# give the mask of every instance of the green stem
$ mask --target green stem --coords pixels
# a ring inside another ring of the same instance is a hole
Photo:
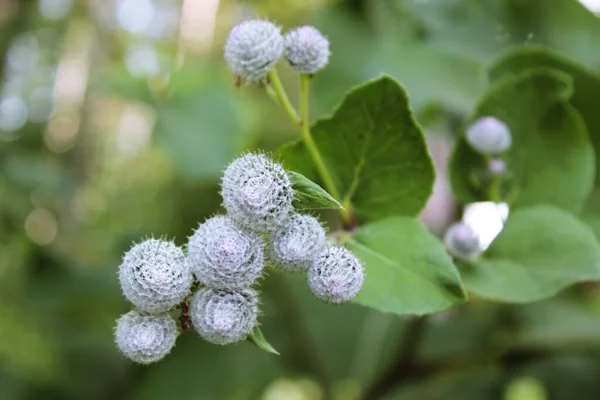
[[[268,84],[267,84],[263,87],[265,87],[265,90],[269,96],[276,104],[280,105],[281,103],[277,94],[273,88],[272,85]]]
[[[495,203],[499,203],[503,202],[503,197],[501,192],[502,180],[501,176],[492,176],[488,184],[487,190],[487,194],[488,200]],[[493,158],[487,155],[486,160],[487,165],[491,165],[490,164]]]
[[[278,74],[275,67],[268,72],[268,76],[270,85],[274,91],[277,99],[279,103],[283,106],[288,115],[295,124],[299,125],[303,124],[297,112],[291,103],[282,84]]]
[[[321,155],[318,148],[315,143],[310,131],[309,108],[309,97],[310,75],[306,74],[301,74],[300,108],[301,122],[301,131],[302,137],[307,149],[311,156],[325,187],[332,196],[339,201],[343,201],[336,187]],[[339,210],[344,225],[348,227],[353,225],[352,217],[349,208],[349,204],[345,204],[343,208]]]
[[[489,200],[495,203],[499,203],[503,202],[500,190],[501,182],[501,181],[498,177],[494,177],[490,182],[488,188],[488,196]]]

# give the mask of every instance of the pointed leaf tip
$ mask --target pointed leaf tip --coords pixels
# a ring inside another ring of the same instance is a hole
[[[252,342],[259,348],[265,351],[277,355],[281,354],[269,343],[268,343],[263,334],[261,329],[258,326],[253,329],[252,333],[248,336],[248,340]]]
[[[288,171],[294,190],[296,199],[294,203],[295,210],[320,209],[342,209],[343,207],[339,202],[320,186],[301,174],[293,171]]]

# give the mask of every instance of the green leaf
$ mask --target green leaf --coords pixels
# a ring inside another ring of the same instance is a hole
[[[470,113],[474,106],[478,97],[485,91],[486,84],[484,64],[473,59],[472,55],[451,53],[446,49],[440,49],[427,45],[421,40],[398,33],[393,34],[389,32],[377,42],[377,50],[372,68],[380,70],[384,70],[402,82],[410,96],[412,107],[415,111],[429,104],[443,104],[444,108],[462,115]]]
[[[409,107],[407,93],[396,81],[386,75],[351,90],[332,116],[316,122],[312,129],[314,140],[340,194],[342,205],[351,204],[356,216],[362,221],[375,220],[396,215],[416,215],[423,207],[432,191],[435,172],[420,128],[416,123]],[[310,179],[316,180],[312,160],[303,142],[299,141],[279,149],[286,168],[302,173]]]
[[[486,62],[492,61],[503,49],[524,44],[531,45],[537,43],[551,48],[590,67],[597,67],[600,63],[600,51],[597,44],[600,39],[600,23],[597,17],[578,1],[568,0],[553,0],[550,8],[547,0],[494,0],[483,2],[476,0],[446,0],[442,2],[409,2],[397,1],[399,26],[406,26],[423,31],[426,38],[424,45],[442,52],[462,55],[466,58],[472,58]]]
[[[438,312],[465,301],[466,297],[456,268],[440,241],[430,233],[421,222],[409,217],[393,217],[366,225],[358,229],[349,241],[348,246],[364,263],[366,279],[364,285],[354,302],[383,311],[403,315],[407,314],[422,315]]]
[[[525,70],[542,66],[557,69],[569,75],[573,80],[574,91],[571,102],[584,119],[592,143],[597,154],[600,154],[600,115],[597,104],[600,94],[600,74],[544,48],[533,46],[510,51],[503,55],[490,70],[490,79],[497,80],[503,77],[518,74]],[[600,233],[600,198],[598,187],[600,187],[600,164],[596,159],[596,189],[585,205],[583,213],[585,222],[593,226],[598,235]]]
[[[490,69],[489,74],[491,80],[496,81],[504,77],[517,75],[528,69],[543,67],[555,69],[567,74],[571,77],[573,83],[574,91],[570,101],[584,119],[591,139],[597,152],[600,151],[600,114],[598,110],[597,102],[600,97],[600,74],[570,60],[546,48],[535,46],[528,46],[504,53]],[[596,175],[597,185],[600,178],[600,165],[597,165],[597,171]]]
[[[596,233],[597,237],[600,238],[600,188],[598,184],[597,184],[589,198],[581,214],[580,218],[587,224],[592,227]]]
[[[248,340],[252,341],[256,346],[265,351],[273,354],[280,355],[280,354],[271,344],[267,342],[259,326],[256,326],[248,337]]]
[[[600,278],[600,246],[591,230],[571,214],[555,207],[544,206],[519,210],[512,214],[501,233],[479,260],[461,270],[464,283],[469,291],[479,296],[499,301],[520,303],[536,301],[553,295],[568,286],[576,283]]]
[[[513,137],[513,146],[502,156],[510,171],[510,180],[502,188],[505,197],[514,197],[512,207],[519,207],[540,204],[548,204],[574,211],[580,211],[591,190],[594,178],[594,152],[587,134],[585,123],[575,108],[569,104],[568,100],[572,94],[572,84],[569,76],[556,70],[544,69],[531,69],[516,76],[506,77],[491,87],[479,105],[472,120],[489,115],[497,117],[508,125]],[[457,141],[450,163],[450,178],[453,190],[458,200],[463,203],[488,200],[487,185],[483,180],[472,177],[483,176],[487,159],[469,146],[463,136]]]
[[[489,1],[485,3],[471,0],[447,0],[442,2],[395,2],[396,6],[400,12],[409,13],[413,27],[412,30],[419,29],[427,40],[421,40],[421,47],[425,47],[440,54],[448,54],[462,57],[466,60],[472,60],[487,63],[497,55],[503,48],[523,42],[525,37],[509,31],[510,27],[506,23],[506,16],[500,8],[505,8],[496,1]],[[432,66],[443,70],[444,65]],[[402,25],[398,24],[399,29],[403,29]]]
[[[295,199],[293,206],[296,210],[319,209],[338,209],[342,208],[341,204],[336,200],[326,191],[318,185],[307,178],[303,175],[293,171],[288,171],[293,186]]]
[[[514,33],[521,32],[523,37],[527,36],[533,41],[547,46],[589,67],[596,68],[600,63],[600,51],[598,44],[600,37],[600,20],[579,1],[567,0],[553,0],[550,8],[547,0],[529,0],[523,1],[517,0],[503,1],[501,3],[507,3],[504,8],[508,10],[509,19],[505,22]]]
[[[234,99],[234,95],[226,88],[224,83],[215,82],[201,87],[194,92],[182,94],[176,94],[172,97],[160,100],[156,105],[157,117],[157,141],[165,150],[180,173],[190,180],[210,180],[219,176],[223,168],[233,157],[238,152],[240,135],[242,131],[242,124],[241,109]]]

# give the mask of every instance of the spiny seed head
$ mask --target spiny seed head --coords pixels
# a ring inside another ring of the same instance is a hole
[[[190,314],[193,325],[202,338],[214,344],[225,345],[244,340],[251,332],[257,323],[258,307],[258,297],[256,291],[249,289],[244,289],[237,291],[220,290],[209,288],[202,288],[192,298],[190,306]]]
[[[124,256],[119,269],[119,280],[125,297],[138,309],[149,313],[158,313],[167,311],[180,303],[189,292],[193,278],[189,267],[186,263],[183,251],[172,242],[158,239],[148,239],[132,247]]]
[[[358,258],[349,250],[340,246],[323,249],[308,270],[308,280],[309,286],[314,294],[319,298],[328,302],[339,304],[350,300],[356,296],[362,287],[364,279],[364,273],[362,264]]]
[[[293,69],[301,73],[312,74],[322,69],[327,65],[330,55],[329,42],[325,36],[323,36],[319,30],[312,26],[302,26],[287,33],[284,38],[285,42],[285,56]]]
[[[168,314],[144,315],[134,310],[118,318],[115,333],[115,341],[120,351],[134,362],[142,364],[149,364],[157,361],[161,359],[170,352],[174,345],[178,334],[176,323],[172,317]]]
[[[312,261],[325,244],[325,231],[317,219],[308,215],[293,214],[287,223],[274,232],[268,247],[269,253],[268,257],[276,266],[289,271],[300,271],[308,269]]]
[[[483,154],[496,154],[501,153],[509,149],[512,143],[512,137],[509,128],[505,123],[494,117],[489,116],[478,119],[467,128],[466,133],[466,140],[474,149]]]
[[[476,232],[471,227],[464,223],[460,222],[452,225],[445,233],[444,240],[449,252],[457,258],[470,259],[477,257],[481,252],[481,247],[480,240]]]
[[[261,274],[264,266],[263,251],[261,238],[256,234],[244,231],[234,224],[228,216],[217,216],[203,222],[189,239],[188,248],[188,264],[199,281],[209,287],[221,289],[237,289],[251,286]]]
[[[249,82],[255,82],[264,78],[267,72],[272,69],[275,64],[282,55],[284,50],[284,41],[279,27],[269,21],[259,20],[247,20],[233,27],[228,36],[225,46],[225,58],[232,72],[236,75]]]
[[[264,154],[255,154],[249,153],[235,160],[225,169],[222,181],[222,189],[223,205],[234,222],[244,228],[258,232],[272,231],[287,221],[293,210],[292,202],[294,194],[290,179],[283,167]]]

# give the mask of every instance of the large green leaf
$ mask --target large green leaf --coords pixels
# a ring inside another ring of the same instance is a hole
[[[362,290],[355,300],[357,303],[386,312],[421,315],[438,312],[462,302],[466,299],[457,270],[439,240],[433,236],[421,222],[409,217],[393,217],[366,225],[355,232],[347,245],[364,262],[366,279]]]
[[[421,130],[415,121],[409,107],[407,94],[397,82],[388,76],[384,76],[356,88],[349,92],[332,117],[318,120],[312,128],[314,140],[341,196],[342,205],[346,206],[350,203],[357,217],[362,220],[374,220],[396,215],[415,215],[421,210],[431,193],[435,172]],[[286,167],[301,173],[311,179],[316,179],[311,158],[303,142],[299,141],[283,147],[280,152]]]
[[[581,219],[593,228],[597,235],[600,239],[600,188],[597,181],[597,184],[587,201],[581,214]]]
[[[411,96],[411,103],[414,110],[433,102],[466,116],[475,106],[475,101],[485,90],[484,67],[509,47],[537,44],[547,46],[591,68],[600,66],[600,20],[576,0],[552,0],[552,6],[548,6],[549,0],[464,0],[418,1],[392,0],[360,2],[363,12],[353,14],[346,11],[350,8],[345,4],[335,7],[328,7],[318,14],[318,26],[330,39],[333,55],[330,65],[316,76],[315,90],[319,95],[316,102],[332,106],[345,89],[384,70],[404,84]],[[356,62],[358,53],[364,62]]]
[[[558,70],[567,74],[572,78],[574,90],[571,99],[571,103],[581,115],[585,121],[590,137],[596,150],[600,150],[600,115],[597,102],[600,97],[600,74],[570,60],[548,49],[537,46],[527,46],[510,51],[499,58],[489,71],[490,80],[495,81],[507,76],[515,76],[528,69],[546,67]],[[596,180],[600,178],[600,173],[596,172]],[[600,166],[596,167],[600,170]]]
[[[485,91],[483,68],[503,51],[514,46],[541,44],[594,68],[600,65],[600,51],[597,44],[600,39],[600,20],[577,1],[569,0],[553,0],[550,8],[547,0],[486,0],[403,1],[398,0],[387,2],[372,2],[372,19],[379,37],[374,41],[375,57],[367,64],[374,70],[384,70],[403,82],[411,95],[411,103],[418,106],[430,101],[442,101],[444,106],[462,114],[468,114],[475,105],[474,101]]]
[[[598,99],[600,99],[600,74],[544,48],[534,46],[521,48],[508,52],[499,59],[490,70],[490,77],[493,81],[509,75],[517,75],[528,69],[535,68],[542,66],[557,69],[569,75],[573,81],[574,91],[571,102],[584,119],[589,133],[590,139],[598,155],[600,151],[600,114],[598,110]],[[595,192],[588,200],[584,208],[585,221],[593,227],[600,234],[600,225],[597,221],[600,217],[600,196],[598,188],[600,184],[600,164],[596,159],[596,173]]]
[[[425,45],[448,52],[484,61],[490,61],[507,47],[524,44],[541,44],[591,67],[600,65],[600,50],[597,45],[600,35],[600,20],[577,0],[552,0],[550,8],[548,0],[446,0],[442,2],[423,1],[411,2],[396,0],[397,7],[404,13],[398,13],[404,20],[398,21],[410,26],[417,25],[425,39]]]
[[[475,61],[486,62],[493,58],[506,47],[524,40],[525,36],[513,34],[505,23],[507,16],[503,9],[502,0],[490,0],[483,2],[476,0],[447,0],[440,2],[421,1],[415,2],[408,2],[399,0],[395,2],[396,8],[407,16],[412,16],[410,22],[418,28],[426,40],[422,40],[422,45],[441,54],[451,54]],[[436,67],[443,70],[443,64]]]
[[[572,215],[555,207],[539,206],[516,211],[509,219],[503,230],[479,261],[461,270],[463,279],[468,290],[481,297],[508,302],[527,302],[536,301],[553,295],[562,289],[575,283],[600,278],[600,247],[592,231],[585,225]]]
[[[422,41],[411,39],[400,33],[389,32],[380,39],[377,44],[377,50],[372,66],[374,72],[382,69],[402,82],[411,97],[411,103],[415,109],[430,104],[442,104],[450,110],[464,115],[469,113],[473,108],[478,97],[485,91],[486,84],[484,64],[470,57],[460,54],[452,53],[445,49],[438,49],[426,44]]]
[[[545,69],[530,69],[516,76],[506,77],[491,87],[476,110],[473,119],[489,115],[497,117],[508,125],[513,137],[513,146],[502,156],[509,167],[511,180],[503,192],[515,195],[512,206],[517,207],[539,204],[549,204],[575,211],[580,210],[591,190],[594,178],[594,152],[587,134],[586,126],[577,110],[567,102],[573,92],[570,76],[555,70]],[[462,136],[457,142],[450,164],[450,178],[455,196],[463,203],[488,200],[486,182],[473,177],[483,176],[486,158],[472,149]]]
[[[600,48],[598,44],[600,37],[600,20],[579,1],[569,0],[552,0],[550,7],[548,0],[499,0],[506,4],[507,16],[506,25],[510,27],[510,31],[516,34],[520,32],[522,38],[526,36],[534,42],[545,45],[589,67],[596,68],[600,63]]]

